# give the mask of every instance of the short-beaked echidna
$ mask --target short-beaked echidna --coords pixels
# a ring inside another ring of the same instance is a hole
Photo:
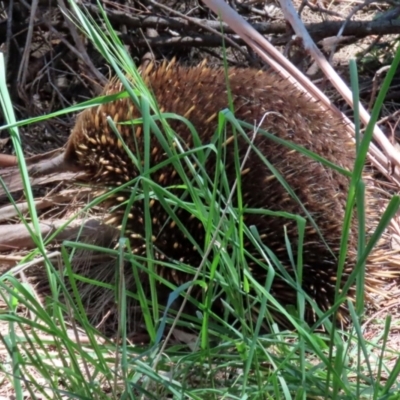
[[[317,303],[322,310],[327,310],[334,301],[338,259],[349,182],[349,178],[298,152],[274,141],[261,134],[255,134],[254,145],[282,176],[297,196],[297,200],[292,197],[255,151],[251,151],[241,176],[241,190],[245,207],[285,212],[306,216],[298,200],[302,203],[314,220],[320,232],[308,221],[304,239],[302,287]],[[248,69],[228,68],[229,88],[236,117],[256,126],[262,121],[261,127],[280,138],[302,146],[348,171],[352,170],[355,157],[355,146],[346,133],[345,123],[322,105],[310,100],[290,83],[271,72]],[[119,186],[139,176],[139,170],[126,151],[127,146],[139,161],[145,159],[145,139],[142,124],[128,122],[141,117],[130,98],[125,98],[88,109],[79,115],[67,145],[65,159],[68,164],[86,172],[87,182],[105,187]],[[161,111],[184,116],[193,124],[203,145],[209,143],[217,128],[218,112],[229,107],[226,72],[223,68],[213,69],[203,65],[188,68],[174,64],[164,64],[157,68],[149,68],[141,75],[154,95]],[[246,213],[244,220],[247,226],[255,225],[263,241],[288,271],[293,271],[293,260],[297,260],[298,229],[296,220],[271,215]],[[152,233],[155,246],[163,256],[197,267],[202,258],[166,211],[161,203],[151,199]],[[131,207],[127,228],[134,252],[145,254],[145,238],[143,200],[137,200]],[[242,161],[250,143],[238,135],[238,153],[231,137],[233,131],[228,129],[225,145],[225,172],[231,188],[237,177],[236,153]],[[182,185],[182,178],[170,161],[150,175],[151,179],[163,187]],[[185,211],[178,211],[177,216],[196,242],[203,246],[205,227]],[[296,291],[281,279],[276,278],[273,285],[273,295],[284,304],[296,304]],[[357,241],[356,226],[352,226],[348,253],[343,276],[344,283],[356,265]],[[149,139],[150,168],[166,160],[167,156],[156,135],[152,133]],[[190,149],[195,146],[194,136],[186,124],[177,119],[169,119],[168,123]],[[367,294],[378,287],[377,270],[386,266],[368,262],[365,285]],[[178,285],[190,278],[168,268],[159,268],[157,272]],[[252,272],[262,285],[265,281],[267,269],[250,262]],[[105,88],[104,95],[123,91],[124,87],[120,81],[114,80]],[[372,189],[367,192],[366,204],[368,209],[374,208],[380,196]],[[216,157],[211,155],[203,167],[214,177]],[[370,231],[376,224],[376,210],[373,216],[367,215],[367,227]],[[111,198],[111,206],[129,198],[120,194]],[[123,218],[123,211],[115,213],[113,223],[119,227]],[[107,121],[110,116],[119,130],[123,143]],[[339,316],[342,321],[346,320],[346,305],[340,309]],[[288,255],[286,236],[291,244],[293,259]],[[354,288],[350,288],[349,297],[354,297]],[[233,197],[233,206],[237,207],[237,196]],[[312,311],[308,310],[307,318],[312,319]],[[252,137],[254,130],[248,129],[248,136]]]

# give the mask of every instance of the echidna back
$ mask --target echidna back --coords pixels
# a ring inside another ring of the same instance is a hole
[[[308,220],[304,242],[303,265],[303,288],[315,299],[322,309],[327,309],[333,300],[342,225],[349,181],[346,177],[301,154],[275,142],[258,133],[253,144],[279,172],[311,215],[318,226],[318,233]],[[353,144],[347,136],[343,122],[322,106],[312,102],[290,84],[272,73],[248,69],[229,68],[229,85],[236,117],[256,126],[262,121],[261,127],[280,138],[299,144],[347,170],[352,170],[355,152]],[[94,184],[110,187],[121,185],[137,177],[140,172],[105,119],[109,116],[114,120],[126,144],[139,159],[144,159],[144,135],[141,125],[118,124],[141,117],[129,98],[89,109],[80,114],[67,146],[66,160],[87,172],[87,180]],[[208,144],[215,133],[219,111],[229,107],[225,70],[201,67],[187,68],[174,65],[164,65],[144,74],[144,78],[157,100],[160,110],[184,116],[193,124],[203,144]],[[286,212],[306,216],[298,201],[291,196],[255,151],[251,151],[241,177],[242,194],[246,208]],[[152,201],[152,231],[155,246],[163,256],[198,267],[201,258],[175,222],[169,222],[169,215],[158,201]],[[264,242],[275,254],[288,271],[293,270],[285,243],[285,227],[296,259],[298,233],[296,220],[281,217],[247,213],[244,218],[246,224],[256,226]],[[145,237],[143,201],[136,201],[132,207],[128,226],[133,248],[139,253],[145,251],[145,243],[139,236]],[[182,178],[171,163],[153,172],[151,179],[163,187],[182,184]],[[204,227],[186,211],[178,211],[177,216],[195,240],[201,245],[204,240]],[[227,132],[225,171],[231,188],[237,176],[235,161],[236,155],[234,141],[229,141],[232,131]],[[274,286],[274,295],[284,302],[295,304],[297,294],[278,278]],[[188,148],[193,148],[194,140],[189,128],[181,121],[170,119],[168,124],[185,142]],[[154,134],[150,138],[150,165],[155,166],[166,159],[165,151]],[[349,256],[345,271],[353,269],[356,238],[354,234],[351,239]],[[188,278],[169,270],[163,272],[168,279],[178,284]],[[214,177],[216,157],[212,154],[204,165],[210,176]],[[261,282],[265,281],[266,270],[253,263],[253,272]],[[105,90],[105,94],[121,91],[124,87],[118,82],[112,82]],[[248,148],[247,140],[238,139],[241,162]],[[118,227],[122,219],[123,210],[115,213],[113,223]],[[120,195],[119,201],[114,197],[112,202],[116,203],[130,197]],[[254,130],[249,130],[248,135],[252,137]],[[233,205],[238,206],[236,196]]]

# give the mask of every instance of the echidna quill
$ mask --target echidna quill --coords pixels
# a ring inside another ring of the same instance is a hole
[[[302,287],[324,312],[328,310],[334,300],[340,242],[349,182],[347,177],[299,153],[260,134],[255,134],[254,145],[283,177],[312,217],[319,229],[319,233],[308,220],[304,239]],[[289,83],[270,72],[245,69],[229,68],[229,85],[236,117],[257,126],[261,121],[262,128],[278,137],[305,147],[350,172],[355,159],[354,143],[347,136],[344,122],[321,105],[309,100]],[[85,172],[87,182],[109,188],[123,185],[139,176],[139,169],[126,152],[127,146],[138,160],[145,160],[145,141],[143,126],[129,122],[141,116],[128,97],[114,102],[87,109],[79,115],[68,142],[64,160],[67,164]],[[215,133],[219,111],[229,107],[225,70],[202,66],[188,68],[173,64],[164,64],[157,68],[149,68],[141,74],[153,93],[161,111],[184,116],[193,124],[203,145],[208,144]],[[251,150],[241,175],[241,191],[244,204],[247,208],[286,212],[306,217],[304,210],[287,191],[255,151]],[[186,237],[176,222],[170,220],[169,214],[161,203],[152,197],[150,203],[153,242],[159,259],[173,260],[197,267],[201,261],[201,254]],[[297,260],[298,228],[295,220],[263,214],[246,213],[244,219],[246,225],[256,227],[263,242],[276,256],[289,273],[293,274],[293,265],[288,254],[285,235],[289,238],[294,260]],[[143,200],[136,200],[131,207],[125,233],[130,239],[133,252],[146,255]],[[388,240],[383,240],[368,259],[365,286],[367,295],[380,290],[382,282],[378,277],[390,272],[390,267],[380,255],[389,248]],[[237,139],[239,151],[235,151],[235,141],[230,139],[232,132],[228,129],[224,149],[226,155],[224,169],[231,188],[238,176],[235,158],[238,153],[241,163],[249,145],[245,139]],[[152,180],[163,187],[182,186],[182,177],[170,161],[151,173]],[[206,227],[188,212],[175,210],[180,222],[202,249]],[[296,304],[296,290],[277,276],[274,281],[272,294],[284,305]],[[378,191],[369,185],[366,198],[368,231],[373,231],[378,219],[377,205],[381,201]],[[356,262],[357,230],[354,222],[349,241],[349,249],[342,280],[344,285]],[[169,119],[169,123],[188,150],[195,147],[194,136],[186,124],[176,119]],[[169,157],[156,136],[152,134],[150,141],[150,168],[158,165]],[[157,273],[178,286],[193,277],[159,265]],[[262,285],[266,281],[267,268],[249,260],[250,271]],[[104,95],[124,91],[124,86],[115,79],[104,89]],[[216,157],[210,156],[204,166],[210,177],[214,178]],[[111,223],[120,227],[125,211],[124,207],[114,212]],[[107,206],[113,206],[130,198],[120,193],[109,199]],[[349,319],[345,303],[338,311],[339,321],[345,322]],[[112,118],[121,134],[119,138],[107,121],[107,116]],[[316,318],[310,306],[307,312],[307,320]],[[247,240],[247,250],[254,253],[253,245]],[[238,196],[233,196],[233,207],[238,207]],[[354,286],[348,293],[349,298],[355,298]],[[248,135],[252,137],[254,130],[249,130]],[[190,196],[184,200],[190,202]]]

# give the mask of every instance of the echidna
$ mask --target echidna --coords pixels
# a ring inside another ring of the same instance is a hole
[[[252,149],[241,175],[241,191],[245,207],[297,214],[308,218],[300,202],[312,217],[319,229],[308,220],[304,240],[302,287],[325,312],[334,302],[339,250],[349,182],[347,177],[302,154],[257,133],[253,144],[284,179],[299,199],[294,198],[256,152]],[[355,160],[355,146],[345,132],[345,123],[322,105],[311,101],[289,83],[271,72],[248,69],[228,68],[229,89],[236,118],[263,128],[280,138],[302,146],[350,172]],[[142,117],[129,98],[125,98],[88,109],[79,115],[67,145],[65,160],[68,164],[86,172],[86,180],[92,184],[110,188],[125,184],[140,176],[139,168],[145,159],[145,139],[142,124],[129,122]],[[193,124],[203,145],[209,144],[217,126],[218,112],[229,106],[226,72],[223,68],[212,69],[203,65],[188,68],[174,64],[164,64],[157,68],[149,68],[141,74],[157,101],[161,111],[184,116]],[[175,221],[171,221],[163,203],[151,198],[152,238],[159,258],[167,258],[197,267],[202,256]],[[288,271],[293,273],[293,264],[288,253],[286,235],[290,242],[294,260],[297,260],[298,229],[296,220],[265,214],[245,213],[244,221],[248,227],[254,225],[263,241]],[[126,229],[133,251],[138,254],[146,254],[143,197],[132,204]],[[241,163],[250,143],[237,133],[237,150],[229,126],[223,148],[225,155],[225,172],[231,188],[237,178],[237,153]],[[164,187],[183,187],[182,176],[171,161],[152,171],[151,180]],[[187,211],[175,210],[183,226],[201,248],[205,237],[203,224]],[[167,151],[153,132],[149,144],[149,167],[155,167],[168,159]],[[296,304],[296,291],[281,279],[275,278],[272,294],[284,304]],[[186,149],[193,149],[195,145],[194,135],[185,123],[177,119],[168,119],[169,125],[179,136]],[[353,225],[343,277],[344,283],[356,265],[357,227]],[[174,270],[159,267],[157,272],[169,281],[178,285],[191,278]],[[375,290],[378,285],[376,270],[381,266],[369,263],[367,267],[366,282],[367,292]],[[253,261],[249,263],[251,271],[262,285],[265,281],[267,270]],[[103,91],[107,95],[123,91],[124,87],[120,81],[114,80]],[[212,152],[203,166],[210,176],[214,176],[216,157]],[[373,189],[367,193],[366,205],[371,208],[379,201],[379,196]],[[117,226],[122,224],[125,208],[114,212],[111,222]],[[108,206],[114,206],[130,198],[119,193],[109,199]],[[367,225],[370,230],[376,225],[376,217],[367,217]],[[120,132],[120,138],[106,120],[110,116]],[[340,321],[346,321],[346,305],[339,310]],[[128,154],[127,147],[139,161],[139,167]],[[238,207],[238,197],[234,195],[232,207]],[[246,243],[247,249],[252,254],[254,244]],[[313,319],[313,312],[309,309],[306,318]],[[349,298],[354,297],[354,287],[349,292]],[[183,189],[176,189],[175,193],[182,194]],[[248,129],[248,138],[255,132]]]

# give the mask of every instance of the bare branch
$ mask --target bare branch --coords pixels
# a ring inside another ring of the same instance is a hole
[[[65,240],[81,240],[85,237],[102,236],[112,237],[115,233],[116,229],[102,223],[96,219],[93,218],[89,219],[77,219],[69,223],[68,220],[63,220],[41,221],[39,225],[42,237],[47,237],[55,233],[57,230],[62,229],[57,235],[56,240],[58,242]],[[18,224],[12,225],[9,224],[5,225],[0,225],[0,251],[8,251],[25,248],[28,249],[36,246],[31,237],[27,228],[24,224]],[[64,227],[67,223],[69,224]]]
[[[130,29],[145,28],[166,29],[170,29],[187,31],[204,32],[205,28],[210,28],[218,31],[222,28],[224,33],[229,34],[235,33],[235,30],[225,22],[207,20],[195,18],[188,19],[179,17],[172,17],[152,15],[135,15],[115,10],[108,10],[105,11],[111,22],[115,24],[124,24]],[[343,21],[326,21],[318,23],[310,23],[304,25],[313,40],[317,42],[327,37],[336,36],[340,30],[342,36],[353,36],[359,39],[373,35],[400,34],[400,21],[394,18],[389,20],[381,18],[372,21],[348,21],[343,27]],[[272,23],[255,23],[251,25],[258,33],[265,35],[282,35],[285,37],[273,38],[270,41],[275,41],[274,44],[283,44],[287,42],[291,34],[289,33],[285,22],[276,22]],[[98,15],[99,11],[97,6],[88,4],[86,7],[93,15]]]

